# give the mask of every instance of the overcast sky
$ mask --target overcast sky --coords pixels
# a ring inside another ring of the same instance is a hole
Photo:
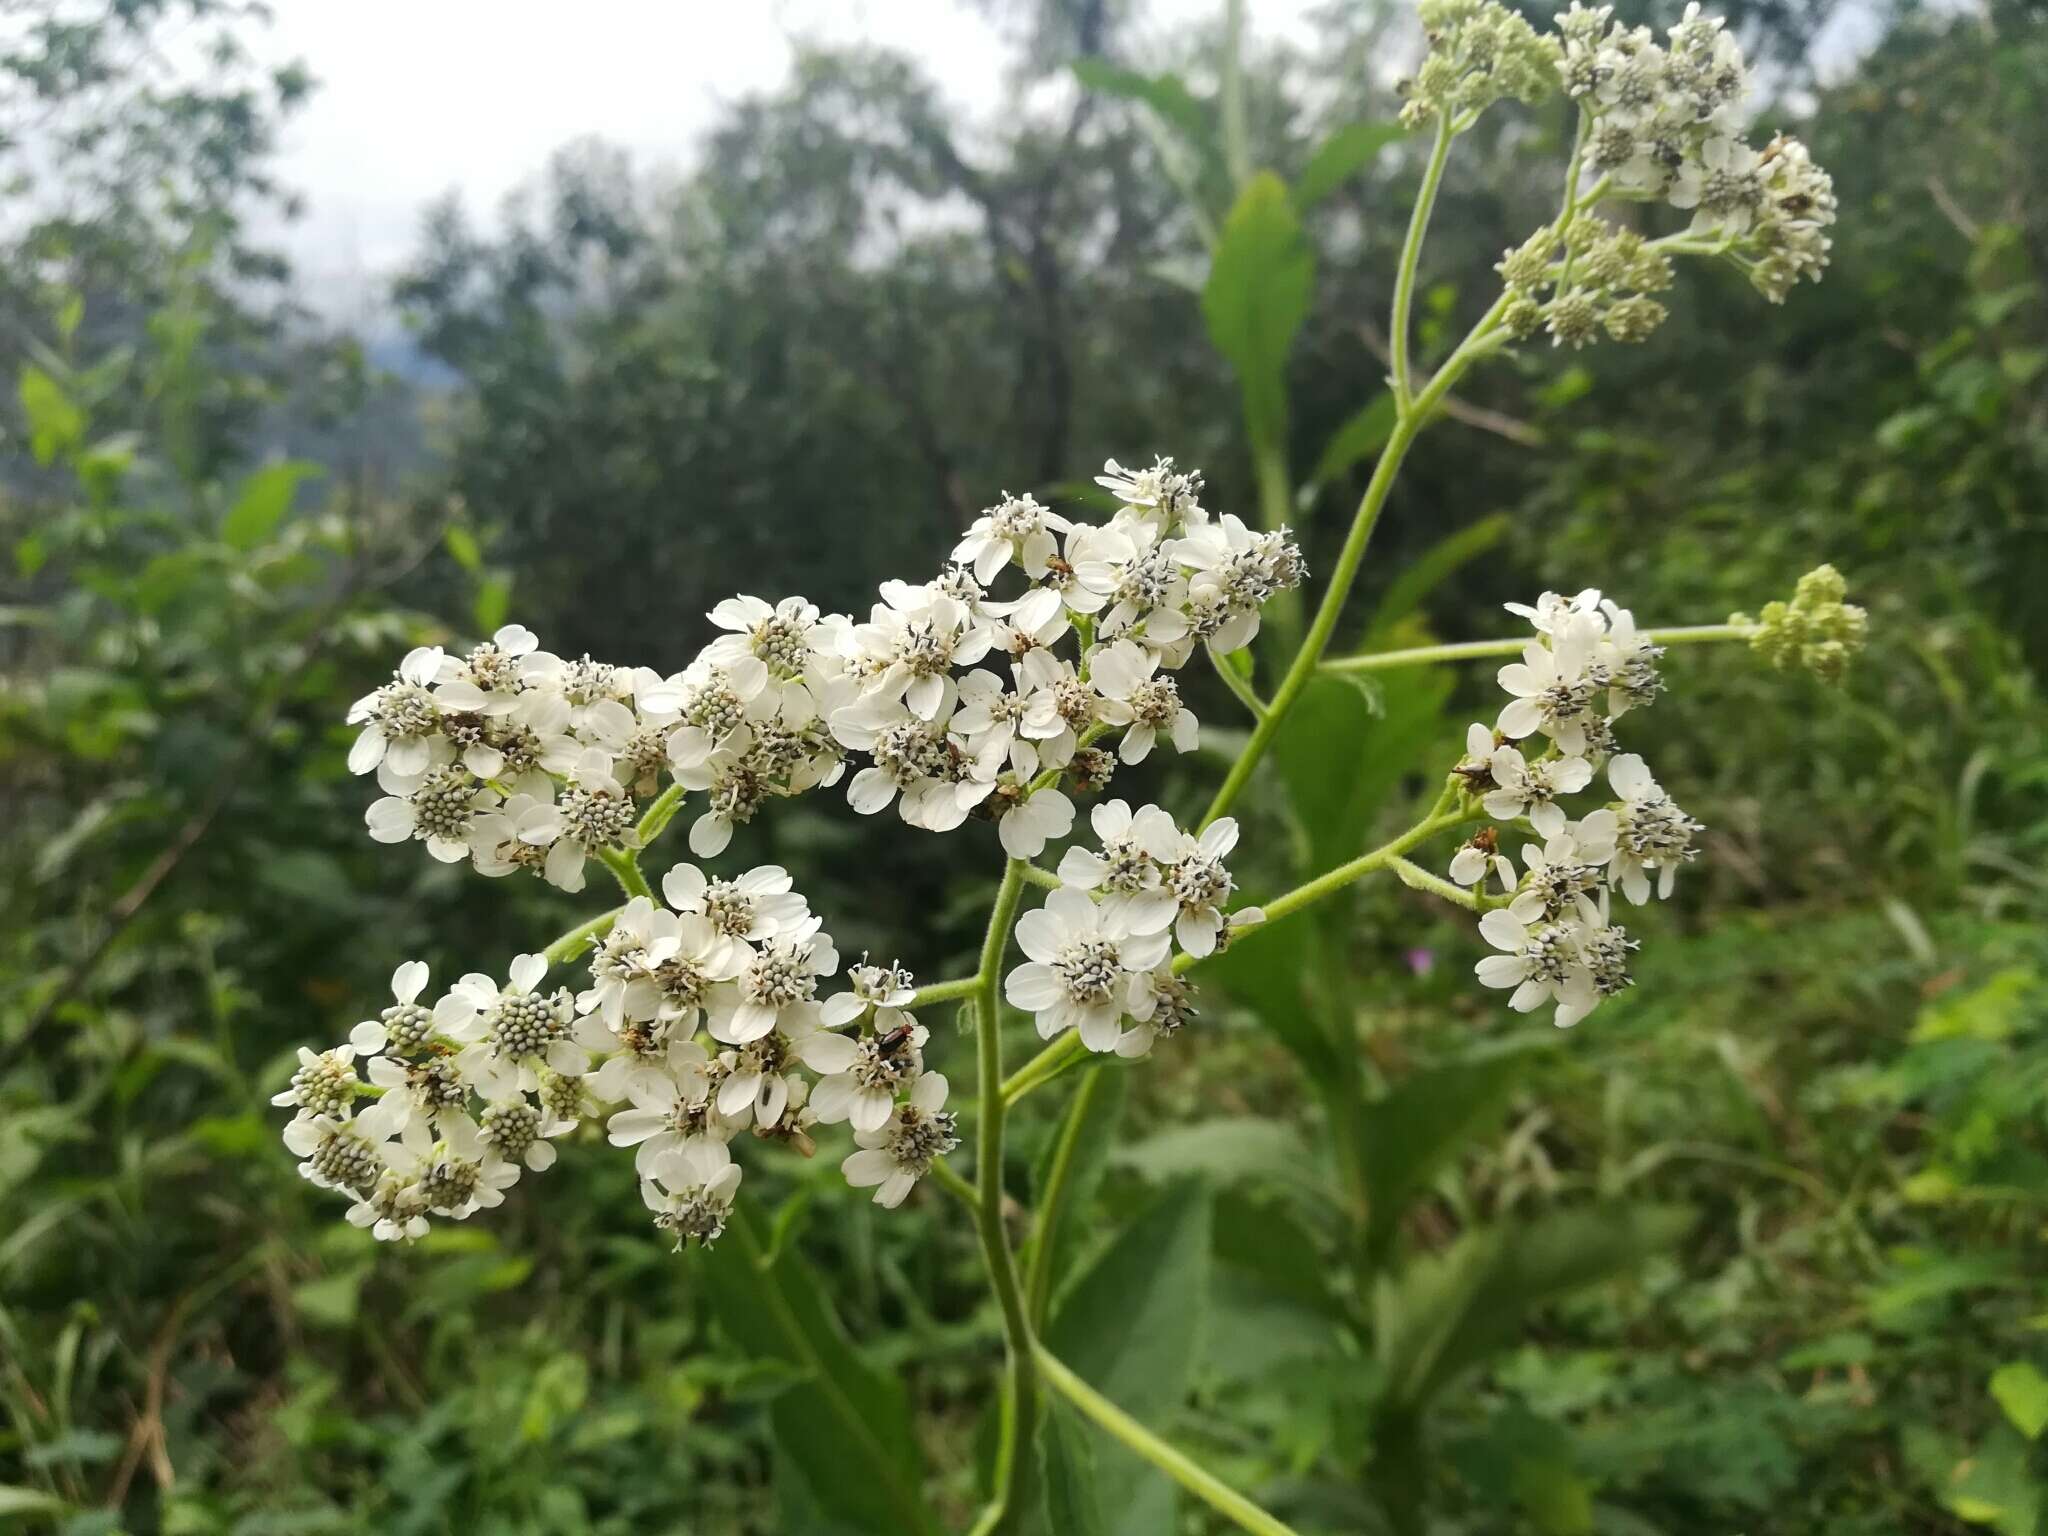
[[[376,283],[398,266],[412,245],[423,205],[454,188],[475,213],[489,215],[506,192],[540,172],[552,150],[591,135],[625,147],[645,166],[683,166],[722,104],[779,83],[788,73],[794,40],[869,41],[918,55],[955,105],[969,114],[998,97],[1004,40],[977,8],[953,0],[389,0],[274,0],[275,22],[250,42],[266,60],[304,59],[320,85],[284,133],[280,171],[307,199],[306,215],[282,235],[312,300],[340,316],[374,301]],[[1251,0],[1253,33],[1297,32],[1310,0]],[[1220,11],[1220,0],[1151,0],[1149,27],[1184,25]]]

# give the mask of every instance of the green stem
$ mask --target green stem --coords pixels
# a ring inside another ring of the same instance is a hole
[[[913,1009],[930,1006],[943,1002],[966,999],[975,995],[979,986],[978,975],[935,983],[917,990],[908,1006]]]
[[[1053,1257],[1078,1145],[1093,1102],[1104,1081],[1104,1071],[1099,1064],[1086,1074],[1070,1103],[1056,1143],[1044,1190],[1040,1195],[1026,1281],[1028,1314],[1034,1329],[1043,1325],[1053,1279]]]
[[[992,908],[976,977],[978,1086],[976,1191],[978,1236],[1003,1318],[1007,1355],[1007,1380],[996,1455],[990,1510],[979,1527],[992,1532],[1007,1529],[1023,1510],[1022,1491],[1029,1479],[1021,1476],[1037,1414],[1037,1381],[1029,1317],[1004,1222],[1003,1141],[1006,1104],[1003,1089],[1000,1000],[1001,970],[1025,882],[1024,861],[1009,859]]]
[[[1059,1035],[1003,1083],[1002,1091],[1007,1105],[1013,1106],[1024,1096],[1057,1076],[1075,1061],[1087,1054],[1077,1031],[1070,1030]]]
[[[1128,1449],[1160,1469],[1214,1510],[1254,1536],[1297,1536],[1293,1529],[1266,1512],[1204,1470],[1201,1466],[1160,1438],[1101,1395],[1040,1344],[1036,1352],[1038,1367],[1046,1382]]]
[[[942,1158],[931,1164],[930,1175],[938,1185],[963,1202],[971,1214],[978,1209],[978,1197],[975,1187],[954,1170],[948,1162]]]
[[[556,965],[575,957],[585,945],[609,932],[623,908],[619,907],[601,914],[567,931],[548,945],[542,953],[550,966]]]
[[[1245,0],[1227,0],[1224,46],[1221,76],[1221,112],[1226,166],[1234,187],[1241,189],[1251,178],[1251,164],[1244,106],[1242,62],[1241,55],[1245,16]]]
[[[1506,301],[1504,294],[1482,317],[1408,408],[1403,410],[1375,468],[1306,639],[1243,750],[1202,818],[1205,827],[1227,812],[1247,783],[1295,701],[1310,682],[1332,635],[1403,460],[1436,405],[1476,359],[1484,354]]]
[[[1483,911],[1483,902],[1475,892],[1433,874],[1404,858],[1396,857],[1389,861],[1389,867],[1402,883],[1413,889],[1428,893],[1471,911]]]
[[[672,783],[649,804],[636,829],[636,845],[644,848],[660,837],[679,809],[686,792],[680,783]]]
[[[1395,650],[1347,657],[1321,664],[1324,671],[1338,673],[1366,672],[1472,659],[1519,656],[1529,645],[1529,637],[1463,642]],[[1761,626],[1753,624],[1721,624],[1662,628],[1641,632],[1649,641],[1666,647],[1749,639],[1759,632]]]
[[[1405,413],[1413,400],[1410,371],[1409,338],[1412,297],[1419,257],[1451,146],[1454,130],[1448,115],[1438,115],[1437,134],[1410,219],[1397,273],[1390,322],[1390,362],[1393,388],[1397,406]]]
[[[634,853],[629,850],[607,849],[599,851],[599,858],[611,871],[618,884],[628,897],[646,897],[651,900],[653,894]]]
[[[1057,874],[1025,861],[1022,868],[1022,877],[1026,883],[1048,890],[1059,889],[1063,883]]]

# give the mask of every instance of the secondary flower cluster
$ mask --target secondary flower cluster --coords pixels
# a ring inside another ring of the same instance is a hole
[[[284,1134],[306,1178],[354,1197],[347,1218],[387,1240],[422,1236],[432,1215],[460,1219],[499,1202],[523,1169],[544,1170],[555,1161],[554,1139],[604,1109],[610,1142],[634,1148],[643,1199],[677,1243],[714,1241],[722,1231],[741,1177],[728,1146],[742,1131],[810,1153],[813,1127],[850,1121],[858,1148],[842,1164],[847,1180],[893,1207],[956,1141],[944,1077],[923,1070],[924,1029],[908,1011],[912,978],[897,966],[849,966],[843,990],[820,1000],[820,985],[839,970],[839,955],[783,869],[764,865],[727,882],[682,863],[663,880],[664,905],[642,896],[627,903],[589,953],[590,986],[581,992],[541,989],[550,963],[541,954],[516,957],[506,983],[468,974],[430,1006],[422,1001],[429,969],[410,961],[393,974],[393,1005],[353,1029],[348,1043],[320,1055],[303,1049],[291,1086],[272,1101],[298,1111]]]
[[[1801,665],[1826,681],[1839,681],[1854,654],[1863,647],[1867,632],[1867,615],[1862,607],[1845,602],[1846,581],[1833,566],[1823,564],[1800,578],[1792,600],[1767,603],[1756,620],[1738,612],[1729,621],[1737,625],[1758,625],[1750,647],[1782,671]]]
[[[1200,505],[1201,478],[1160,459],[1150,470],[1125,470],[1111,460],[1099,481],[1119,502],[1106,523],[1072,521],[1026,496],[1005,498],[973,521],[941,575],[921,584],[887,581],[865,621],[825,614],[805,599],[728,598],[709,617],[724,633],[675,674],[547,653],[530,630],[512,624],[463,656],[424,646],[406,655],[392,681],[355,704],[352,770],[375,773],[386,794],[366,814],[374,838],[418,841],[442,861],[469,859],[487,876],[532,869],[567,891],[582,889],[589,859],[619,856],[639,844],[642,802],[660,793],[663,774],[703,801],[688,840],[698,857],[714,857],[767,800],[838,782],[852,753],[868,759],[848,781],[849,802],[864,814],[896,804],[906,824],[943,832],[977,813],[997,820],[1006,850],[1030,858],[1071,827],[1074,806],[1055,781],[1093,790],[1107,783],[1117,760],[1090,742],[1119,732],[1121,761],[1140,762],[1161,738],[1188,751],[1199,728],[1171,676],[1201,644],[1226,653],[1252,640],[1264,602],[1303,579],[1301,553],[1286,531],[1255,532],[1233,515],[1213,517]],[[987,586],[1014,564],[1024,590],[998,600]]]
[[[1498,830],[1489,826],[1453,856],[1451,878],[1483,891],[1490,874],[1510,897],[1481,917],[1480,932],[1500,953],[1478,962],[1477,975],[1485,986],[1512,990],[1510,1005],[1523,1012],[1554,1003],[1556,1024],[1570,1027],[1630,983],[1629,958],[1637,943],[1611,917],[1611,889],[1617,887],[1634,904],[1671,893],[1679,866],[1693,859],[1700,827],[1659,787],[1640,755],[1614,752],[1614,723],[1630,710],[1650,704],[1663,687],[1656,665],[1662,649],[1637,629],[1628,611],[1588,589],[1569,598],[1546,592],[1534,607],[1511,604],[1537,631],[1520,660],[1501,669],[1498,681],[1511,698],[1492,729],[1475,723],[1457,773],[1488,816],[1499,823],[1525,822],[1542,841],[1523,847],[1521,871],[1501,848]],[[1573,821],[1559,801],[1588,789],[1603,768],[1614,799]]]
[[[1059,865],[1060,887],[1017,922],[1016,939],[1029,959],[1006,976],[1005,993],[1011,1004],[1033,1014],[1042,1039],[1075,1028],[1087,1049],[1133,1057],[1145,1055],[1157,1038],[1174,1034],[1195,1016],[1193,987],[1176,972],[1172,952],[1176,940],[1184,956],[1196,960],[1215,952],[1236,931],[1263,918],[1258,908],[1225,911],[1235,884],[1223,861],[1236,845],[1239,830],[1233,818],[1219,819],[1197,834],[1181,829],[1164,809],[1150,804],[1133,813],[1126,801],[1112,800],[1096,806],[1089,818],[1100,848],[1072,845]]]
[[[1797,139],[1779,135],[1758,152],[1744,141],[1742,111],[1749,84],[1741,49],[1718,17],[1701,16],[1698,4],[1690,4],[1661,47],[1648,28],[1611,23],[1612,6],[1588,8],[1575,2],[1556,23],[1565,43],[1558,69],[1565,88],[1591,117],[1590,169],[1617,194],[1657,200],[1693,213],[1692,234],[1724,241],[1758,290],[1781,303],[1802,276],[1818,281],[1832,244],[1824,231],[1836,220],[1834,186]]]

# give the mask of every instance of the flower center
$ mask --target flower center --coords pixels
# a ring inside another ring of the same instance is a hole
[[[1112,941],[1097,938],[1072,941],[1062,948],[1052,963],[1071,1000],[1079,1005],[1105,1002],[1122,971],[1119,949]]]

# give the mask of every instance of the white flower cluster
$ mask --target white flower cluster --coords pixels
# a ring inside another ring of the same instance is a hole
[[[1637,904],[1671,893],[1679,866],[1693,858],[1700,824],[1685,814],[1658,785],[1639,754],[1614,754],[1614,722],[1631,709],[1651,703],[1663,686],[1655,665],[1662,650],[1637,630],[1631,614],[1589,589],[1569,598],[1546,592],[1535,606],[1508,605],[1538,631],[1519,661],[1502,668],[1498,680],[1511,697],[1493,729],[1474,723],[1457,773],[1496,823],[1525,822],[1543,842],[1524,846],[1520,873],[1490,826],[1454,855],[1449,871],[1458,884],[1484,889],[1490,874],[1510,897],[1482,917],[1480,932],[1501,953],[1481,960],[1476,971],[1483,985],[1512,990],[1511,1007],[1526,1012],[1554,1002],[1558,1026],[1574,1025],[1603,1000],[1630,984],[1629,957],[1637,944],[1611,919],[1611,887]],[[1558,800],[1587,790],[1603,767],[1615,799],[1574,822]],[[1527,750],[1537,736],[1545,739],[1541,752]]]
[[[724,632],[675,675],[543,652],[531,630],[511,624],[463,657],[425,646],[407,654],[391,682],[357,702],[348,719],[362,728],[349,757],[353,772],[375,772],[386,794],[366,814],[379,841],[420,840],[441,861],[469,859],[488,876],[531,868],[564,890],[581,890],[589,858],[636,847],[640,801],[658,793],[665,769],[683,791],[705,797],[688,839],[697,857],[714,857],[767,800],[838,782],[850,751],[869,759],[848,781],[850,803],[869,815],[895,803],[906,824],[940,832],[977,812],[996,819],[1009,853],[1030,858],[1072,826],[1073,804],[1053,783],[1064,769],[1091,790],[1106,784],[1115,761],[1087,743],[1118,731],[1123,762],[1140,762],[1162,737],[1184,752],[1196,744],[1198,724],[1171,675],[1203,643],[1227,653],[1254,638],[1264,602],[1305,575],[1299,549],[1285,530],[1256,533],[1231,514],[1213,518],[1200,504],[1201,479],[1161,460],[1148,470],[1125,470],[1111,460],[1099,481],[1120,503],[1106,523],[1074,522],[1022,495],[986,510],[959,541],[948,569],[924,584],[888,581],[865,622],[827,614],[798,596],[772,606],[748,595],[722,601],[709,616]],[[1028,583],[1018,596],[995,600],[986,586],[1013,563]]]
[[[1226,911],[1234,883],[1223,861],[1237,844],[1237,823],[1224,817],[1197,834],[1182,829],[1156,804],[1133,810],[1121,799],[1097,805],[1090,818],[1100,849],[1071,846],[1058,866],[1061,886],[1017,923],[1016,937],[1028,960],[1006,976],[1005,993],[1012,1005],[1034,1014],[1042,1039],[1075,1029],[1088,1050],[1143,1057],[1158,1037],[1173,1035],[1195,1016],[1193,986],[1176,973],[1171,954],[1176,940],[1186,956],[1198,959],[1215,952],[1238,930],[1263,919],[1257,907]]]
[[[1719,18],[1705,16],[1691,3],[1660,47],[1649,29],[1611,23],[1612,6],[1587,7],[1575,2],[1556,22],[1565,44],[1557,68],[1567,93],[1577,99],[1593,120],[1590,166],[1619,194],[1658,199],[1693,214],[1692,233],[1733,243],[1731,253],[1769,300],[1781,303],[1802,276],[1816,281],[1827,264],[1836,203],[1831,180],[1797,139],[1779,135],[1758,152],[1743,139],[1743,104],[1750,84],[1740,47]]]
[[[877,1203],[896,1206],[935,1160],[958,1145],[943,1076],[923,1071],[924,1029],[905,1008],[915,993],[907,971],[863,962],[847,968],[845,990],[820,1000],[819,986],[840,969],[838,953],[784,870],[766,865],[725,882],[683,863],[664,878],[665,906],[643,897],[629,901],[591,952],[589,989],[540,991],[549,963],[539,954],[516,957],[508,984],[468,974],[431,1006],[422,1002],[428,967],[409,961],[393,975],[394,1004],[324,1055],[302,1049],[292,1085],[272,1101],[298,1110],[284,1136],[309,1180],[355,1197],[347,1217],[387,1240],[422,1236],[432,1215],[459,1219],[498,1203],[523,1168],[543,1171],[556,1160],[552,1140],[604,1105],[610,1142],[634,1148],[643,1199],[678,1243],[714,1241],[722,1231],[741,1177],[728,1145],[742,1131],[812,1152],[812,1127],[850,1121],[858,1147],[842,1164],[850,1184],[876,1188]]]

